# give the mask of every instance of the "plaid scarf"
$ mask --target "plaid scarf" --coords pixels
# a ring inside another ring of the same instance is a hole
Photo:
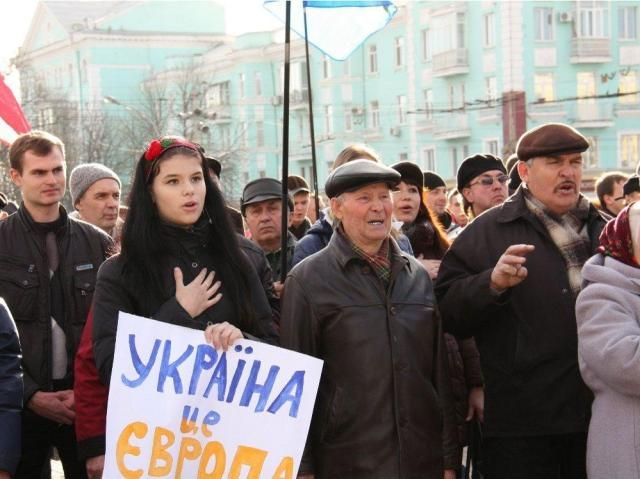
[[[590,241],[588,236],[586,220],[589,212],[589,202],[586,197],[580,195],[578,205],[572,210],[560,217],[548,211],[546,207],[525,188],[523,188],[524,195],[527,207],[541,222],[547,230],[552,240],[556,245],[565,261],[569,283],[574,295],[577,295],[580,291],[582,281],[581,272],[583,266],[590,255]]]
[[[337,231],[346,238],[355,254],[369,264],[374,271],[377,277],[381,279],[386,286],[388,286],[391,275],[391,261],[389,257],[389,238],[386,238],[383,242],[378,252],[374,255],[370,255],[352,241],[344,231],[344,230],[341,224],[337,230]]]

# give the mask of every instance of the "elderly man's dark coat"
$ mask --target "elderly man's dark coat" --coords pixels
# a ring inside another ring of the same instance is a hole
[[[386,479],[442,479],[443,467],[455,468],[459,463],[454,414],[440,320],[428,275],[418,262],[402,253],[391,239],[392,271],[390,285],[387,290],[368,264],[354,253],[343,234],[333,234],[329,246],[296,266],[288,276],[283,299],[281,326],[281,344],[285,347],[324,359],[324,367],[310,433],[300,473],[315,473],[315,478]]]
[[[462,337],[474,336],[479,350],[485,384],[485,405],[483,435],[490,437],[531,436],[587,432],[591,396],[580,376],[577,359],[577,339],[574,296],[569,283],[564,259],[543,225],[527,208],[521,189],[503,204],[482,214],[465,228],[443,259],[436,285],[436,292],[446,331]],[[499,296],[490,290],[490,277],[493,268],[509,245],[532,244],[536,249],[528,255],[526,266],[529,276],[522,282]],[[595,208],[591,207],[587,222],[592,251],[597,247],[599,235],[605,223]]]

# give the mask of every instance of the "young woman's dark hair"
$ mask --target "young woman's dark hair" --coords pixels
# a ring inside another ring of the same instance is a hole
[[[151,311],[169,298],[169,293],[162,285],[162,272],[158,266],[158,259],[172,252],[173,243],[163,237],[161,220],[152,199],[150,186],[164,161],[178,154],[197,158],[201,160],[206,191],[203,213],[211,223],[211,239],[208,243],[209,252],[216,261],[216,278],[223,282],[226,295],[235,309],[238,325],[243,331],[255,331],[256,326],[251,304],[245,299],[249,297],[249,264],[240,249],[236,235],[228,217],[223,196],[206,172],[205,158],[201,152],[185,146],[178,146],[163,151],[149,171],[149,163],[143,154],[138,161],[132,186],[128,201],[129,208],[122,235],[121,252],[124,280],[129,287],[134,288],[145,285],[144,305],[140,305],[143,310]]]
[[[422,256],[426,259],[441,259],[449,248],[450,242],[437,216],[430,211],[424,202],[421,186],[409,181],[405,177],[404,181],[417,187],[420,192],[420,203],[418,213],[412,224],[403,226],[402,230],[409,239],[415,256]]]

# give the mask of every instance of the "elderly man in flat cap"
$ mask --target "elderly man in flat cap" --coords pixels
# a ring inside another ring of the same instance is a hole
[[[484,474],[491,479],[585,478],[585,448],[591,396],[581,378],[578,366],[575,303],[581,284],[581,268],[598,246],[598,237],[606,221],[580,192],[583,162],[581,155],[590,145],[578,131],[564,124],[546,124],[526,132],[517,145],[518,169],[523,184],[507,201],[477,217],[458,237],[443,260],[436,287],[445,330],[461,337],[475,336],[480,355],[485,382],[485,403],[483,433]]]
[[[287,278],[282,305],[281,344],[285,347],[321,358],[324,366],[311,428],[299,474],[305,478],[395,479],[406,478],[437,479],[453,477],[460,458],[456,440],[455,421],[441,328],[429,275],[414,258],[402,253],[390,235],[392,212],[391,189],[400,182],[400,174],[391,168],[366,160],[355,160],[334,170],[326,181],[325,190],[331,201],[331,209],[338,222],[336,230],[326,248],[296,265]]]

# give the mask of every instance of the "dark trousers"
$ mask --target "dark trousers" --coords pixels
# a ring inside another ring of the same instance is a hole
[[[55,446],[59,454],[64,470],[65,479],[87,479],[85,465],[78,459],[74,426],[60,425],[35,414],[29,410],[24,410],[22,417],[22,448],[21,457],[16,474],[14,479],[41,479],[45,477],[50,477],[49,466],[52,446]]]
[[[529,437],[488,438],[484,436],[482,445],[483,467],[483,475],[485,479],[586,479],[586,433]]]

